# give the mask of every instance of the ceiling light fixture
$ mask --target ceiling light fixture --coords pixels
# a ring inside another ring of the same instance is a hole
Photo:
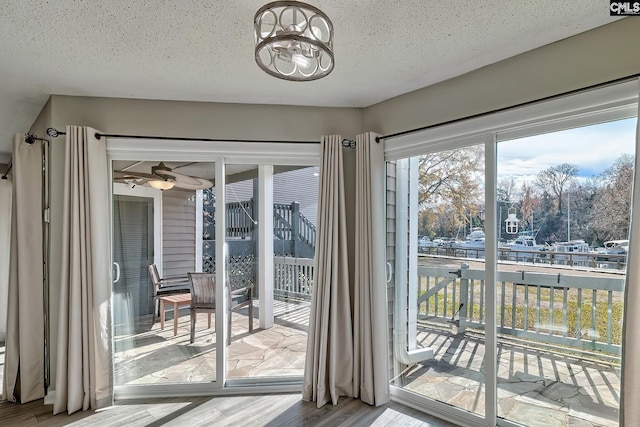
[[[318,8],[298,1],[276,1],[265,5],[259,9],[254,18],[255,48],[255,59],[258,66],[268,74],[281,79],[293,81],[310,81],[319,79],[328,75],[334,69],[333,38],[333,25],[330,19]]]
[[[167,190],[172,189],[175,185],[175,183],[171,181],[167,180],[150,180],[149,179],[148,184],[152,187],[159,190]]]

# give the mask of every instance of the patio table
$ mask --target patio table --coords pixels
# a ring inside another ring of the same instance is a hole
[[[178,317],[179,312],[178,311],[180,306],[191,305],[191,297],[190,293],[184,293],[182,294],[173,294],[159,297],[160,304],[161,322],[161,330],[164,330],[165,318],[165,303],[173,304],[174,312],[174,336],[178,335],[177,334]],[[210,316],[209,319],[210,322]]]

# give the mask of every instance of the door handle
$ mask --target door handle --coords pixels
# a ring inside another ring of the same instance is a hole
[[[391,263],[390,262],[386,262],[386,282],[389,283],[390,283],[393,277],[393,267]]]
[[[120,278],[120,267],[118,263],[117,262],[113,262],[114,265],[116,269],[115,279],[113,282],[114,284],[118,282]]]

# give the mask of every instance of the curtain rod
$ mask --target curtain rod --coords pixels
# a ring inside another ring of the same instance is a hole
[[[236,142],[259,143],[285,143],[308,144],[319,144],[321,141],[292,141],[270,140],[231,139],[198,138],[184,137],[149,136],[143,135],[128,135],[95,133],[95,138],[99,139],[103,137],[112,138],[150,139],[163,140],[194,141],[217,142]],[[54,138],[60,135],[66,135],[66,132],[59,131],[56,129],[51,127],[46,130],[47,135]],[[346,138],[341,141],[344,148],[355,148],[355,141]]]
[[[631,75],[588,86],[533,100],[524,102],[510,106],[496,109],[489,111],[471,115],[443,122],[402,131],[395,133],[379,136],[375,138],[376,142],[383,140],[431,129],[468,120],[506,111],[513,109],[559,98],[596,89],[632,80],[640,77],[640,73],[636,73]]]

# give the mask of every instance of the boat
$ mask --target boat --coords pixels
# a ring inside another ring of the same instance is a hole
[[[547,245],[541,245],[537,243],[535,237],[530,235],[523,235],[506,244],[506,248],[513,250],[528,251],[542,251],[547,249]]]
[[[470,233],[466,236],[464,240],[454,241],[453,246],[461,248],[470,249],[485,249],[485,235],[484,231],[480,228],[473,228]]]
[[[604,242],[604,247],[605,253],[609,254],[622,255],[626,255],[628,251],[629,245],[629,240],[612,240]]]
[[[507,242],[504,246],[500,247],[500,258],[512,261],[520,261],[533,262],[535,259],[547,257],[543,254],[538,255],[536,252],[546,252],[550,248],[546,245],[542,245],[538,244],[534,233],[530,231],[522,231],[515,240]]]
[[[599,248],[594,251],[599,255],[596,257],[596,261],[601,261],[617,263],[621,262],[622,263],[626,262],[626,256],[628,252],[629,244],[629,240],[612,240],[610,241],[605,241],[603,247]]]
[[[591,248],[588,243],[581,239],[576,240],[573,240],[561,242],[557,242],[551,246],[550,251],[551,251],[550,258],[552,258],[554,264],[575,265],[588,265],[593,258],[591,255],[595,252]]]

